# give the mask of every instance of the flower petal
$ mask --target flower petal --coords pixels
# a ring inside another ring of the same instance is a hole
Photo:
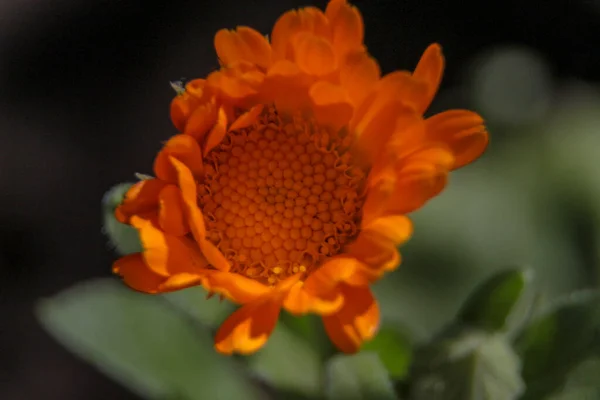
[[[412,224],[408,217],[401,215],[389,215],[369,221],[363,226],[361,231],[356,240],[345,248],[348,255],[355,258],[368,267],[372,271],[366,271],[358,270],[356,280],[359,276],[364,279],[368,280],[381,274],[386,271],[392,270],[399,265],[400,257],[396,247],[408,240],[412,234]],[[363,271],[367,275],[360,275]],[[370,272],[374,273],[375,275],[368,274]]]
[[[249,304],[242,306],[226,319],[217,332],[215,338],[215,347],[218,352],[225,354],[231,354],[235,352],[243,354],[249,354],[255,352],[265,344],[276,325],[281,308],[281,303],[268,299],[262,301]]]
[[[369,187],[367,197],[363,209],[363,223],[387,214],[405,214],[413,211],[421,207],[430,199],[440,193],[447,183],[448,173],[455,160],[448,149],[432,145],[415,150],[412,154],[405,155],[394,165],[389,165],[385,170],[377,172],[377,177],[369,181]]]
[[[165,280],[165,277],[155,273],[145,264],[141,252],[124,256],[115,261],[113,265],[113,273],[120,275],[123,279],[125,283],[133,289],[141,292],[150,293],[157,293],[159,285]]]
[[[177,183],[177,173],[170,159],[175,159],[186,165],[193,175],[199,177],[203,177],[204,169],[202,159],[202,154],[199,146],[197,142],[193,137],[182,134],[171,137],[166,143],[155,159],[154,166],[155,173],[158,178],[171,183]]]
[[[454,155],[455,159],[452,169],[456,169],[470,163],[479,157],[484,151],[488,145],[489,137],[488,133],[483,123],[483,119],[477,114],[473,112],[465,110],[450,110],[433,116],[425,120],[427,139],[443,143],[449,147]]]
[[[347,53],[361,49],[363,45],[364,33],[364,24],[360,12],[354,7],[344,2],[340,7],[332,21],[333,41],[333,46],[338,57],[344,57]]]
[[[319,77],[327,75],[335,71],[338,67],[338,62],[333,48],[329,41],[310,32],[303,32],[297,34],[294,38],[292,44],[294,51],[295,62],[302,71],[310,75]]]
[[[160,203],[158,219],[159,224],[162,230],[169,234],[177,236],[183,236],[189,232],[188,224],[184,216],[183,207],[183,203],[180,189],[174,185],[168,185],[159,193],[159,201]]]
[[[235,302],[241,304],[245,304],[251,302],[268,293],[273,289],[259,282],[239,274],[221,271],[212,271],[203,278],[202,284],[207,291],[218,293]]]
[[[131,224],[138,230],[142,244],[144,249],[143,256],[145,263],[155,274],[165,277],[169,277],[178,273],[200,273],[202,269],[207,266],[207,262],[200,252],[196,244],[186,237],[179,237],[167,234],[159,229],[151,222],[135,216],[131,217]]]
[[[229,131],[233,131],[245,128],[250,126],[255,123],[262,112],[264,108],[264,104],[260,104],[253,107],[248,111],[243,114],[233,122],[229,128]]]
[[[349,55],[345,58],[340,70],[340,85],[345,88],[352,103],[356,108],[360,105],[362,101],[373,88],[380,77],[381,73],[377,62],[364,51],[360,51]]]
[[[204,137],[215,124],[217,117],[217,112],[215,103],[212,101],[208,101],[202,104],[201,104],[189,115],[183,131],[186,135],[189,135],[199,142],[203,141]]]
[[[417,110],[422,113],[428,108],[439,87],[442,77],[444,69],[444,59],[441,48],[439,44],[432,44],[426,49],[419,62],[413,74],[415,78],[426,83],[427,85],[427,96],[423,98],[421,103],[417,105]]]
[[[290,45],[292,37],[297,33],[301,31],[303,26],[301,17],[296,10],[292,10],[281,15],[274,25],[271,35],[271,44],[275,60],[287,59],[288,49]]]
[[[285,309],[291,313],[296,315],[300,315],[310,313],[316,313],[322,315],[330,314],[335,312],[343,305],[343,298],[340,293],[334,290],[328,292],[318,293],[307,290],[303,282],[297,282],[289,291],[286,296],[283,303]]]
[[[314,106],[313,108],[315,117],[320,124],[331,128],[333,132],[337,132],[342,127],[346,125],[352,116],[353,108],[348,97],[342,87],[333,84],[327,81],[319,81],[310,87],[309,94]]]
[[[359,350],[362,343],[373,338],[378,331],[380,320],[380,314],[377,302],[373,296],[369,287],[356,287],[343,285],[341,289],[344,296],[344,305],[337,313],[323,317],[324,326],[327,333],[334,344],[342,351],[346,353],[353,353]]]
[[[190,116],[198,106],[207,101],[209,96],[209,91],[205,89],[206,80],[202,79],[196,79],[187,83],[185,89],[184,93],[176,96],[171,102],[170,111],[171,120],[178,131],[183,132]]]
[[[214,126],[209,134],[208,134],[205,146],[204,147],[204,157],[215,147],[220,144],[224,137],[227,132],[227,123],[228,123],[226,114],[224,108],[219,108],[217,122]]]
[[[138,182],[130,187],[125,196],[123,201],[115,210],[115,218],[122,223],[129,223],[131,216],[136,215],[146,215],[150,213],[157,213],[159,206],[159,194],[167,183],[158,179],[148,179]]]
[[[241,60],[250,62],[266,69],[271,64],[271,48],[266,38],[254,29],[244,26],[240,26],[234,31],[223,29],[216,33],[214,42],[218,57],[225,66],[229,65]]]

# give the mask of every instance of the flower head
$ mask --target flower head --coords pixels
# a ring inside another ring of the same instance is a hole
[[[353,352],[375,335],[379,324],[379,308],[368,286],[399,265],[400,259],[397,247],[411,237],[412,225],[406,214],[419,208],[443,189],[450,171],[470,163],[484,151],[489,137],[478,114],[464,110],[447,111],[426,119],[422,116],[436,92],[445,66],[439,45],[427,48],[414,72],[398,71],[381,77],[379,67],[363,45],[363,21],[357,9],[343,0],[330,0],[325,12],[313,7],[285,12],[274,25],[270,40],[249,27],[218,31],[214,40],[221,67],[205,79],[191,80],[171,104],[171,119],[180,133],[170,138],[155,158],[153,179],[144,180],[133,186],[116,212],[117,219],[138,229],[145,251],[116,260],[114,270],[134,289],[154,294],[198,285],[242,305],[222,325],[216,336],[216,349],[223,353],[252,353],[265,344],[283,308],[294,314],[316,313],[321,315],[328,335],[341,351]]]

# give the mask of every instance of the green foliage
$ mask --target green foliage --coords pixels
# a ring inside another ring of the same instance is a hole
[[[560,389],[567,379],[569,373],[589,357],[599,354],[600,346],[600,293],[593,291],[587,291],[568,296],[555,304],[551,311],[533,321],[529,326],[525,328],[516,340],[516,348],[523,359],[523,375],[528,387],[525,399],[536,399]]]
[[[107,236],[111,244],[119,255],[123,255],[140,252],[142,248],[137,231],[131,226],[120,223],[114,216],[114,210],[121,202],[126,192],[133,185],[130,183],[122,183],[110,189],[104,196],[102,203],[103,231]]]
[[[322,364],[320,356],[309,343],[301,338],[283,324],[280,323],[277,327],[264,348],[248,358],[249,366],[251,370],[277,390],[285,391],[306,396],[317,396],[322,388]]]
[[[503,329],[507,318],[515,306],[520,297],[528,279],[529,273],[521,270],[509,270],[498,273],[483,283],[472,293],[463,306],[459,314],[458,318],[462,323],[483,329],[493,332]]]
[[[211,334],[204,329],[156,298],[134,292],[120,284],[117,280],[97,280],[74,287],[50,299],[42,301],[37,308],[38,317],[48,331],[69,349],[97,367],[101,371],[145,398],[152,399],[179,398],[187,400],[202,399],[260,399],[258,390],[251,385],[231,359],[220,356],[213,350]]]
[[[519,373],[520,363],[505,335],[493,334],[478,330],[459,329],[455,332],[449,333],[418,351],[415,356],[415,362],[411,376],[410,400],[473,400],[477,399],[496,400],[507,400],[516,399],[525,388]]]
[[[375,338],[370,341],[363,344],[361,351],[368,351],[376,353],[380,358],[388,372],[390,377],[397,379],[403,379],[407,375],[412,358],[412,341],[405,332],[392,326],[384,325],[380,330]]]
[[[331,358],[326,367],[326,383],[325,392],[327,400],[392,400],[398,398],[388,377],[387,371],[376,353],[364,352],[354,355],[337,355]]]

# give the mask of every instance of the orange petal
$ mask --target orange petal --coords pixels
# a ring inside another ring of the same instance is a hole
[[[217,332],[215,338],[215,347],[218,352],[225,354],[231,354],[235,352],[243,354],[249,354],[255,352],[265,344],[276,325],[281,307],[279,302],[266,300],[255,303],[248,304],[241,307],[226,319]]]
[[[132,225],[138,230],[142,244],[144,249],[143,256],[145,263],[153,272],[161,276],[166,277],[180,273],[200,273],[202,269],[207,266],[207,262],[201,254],[196,244],[186,237],[179,237],[167,234],[160,230],[149,221],[134,216],[131,220]]]
[[[417,117],[399,101],[391,101],[382,105],[374,114],[370,114],[357,127],[355,131],[358,136],[356,147],[360,155],[368,165],[373,165],[376,160],[380,158],[386,145],[394,133],[396,122],[399,118],[408,119]]]
[[[145,265],[141,252],[124,256],[115,261],[113,265],[113,273],[120,275],[123,279],[125,283],[133,289],[141,292],[150,293],[157,293],[159,285],[166,279],[162,276],[157,274],[150,269]]]
[[[224,137],[227,132],[227,117],[225,112],[223,108],[219,108],[217,122],[214,126],[209,134],[208,134],[205,146],[204,147],[204,157],[215,147],[220,144]]]
[[[383,77],[376,85],[372,93],[368,95],[357,109],[350,124],[350,129],[360,134],[366,125],[368,125],[372,119],[380,113],[383,108],[387,107],[391,104],[403,104],[401,109],[412,109],[417,114],[416,109],[417,105],[427,94],[427,85],[413,78],[408,72],[402,71],[397,71]]]
[[[288,51],[291,45],[291,40],[294,35],[302,30],[303,28],[302,18],[296,10],[292,10],[281,15],[274,25],[271,35],[271,46],[273,50],[273,56],[275,60],[287,59]]]
[[[253,63],[263,68],[267,68],[271,62],[271,48],[266,38],[254,29],[242,26],[233,31],[223,29],[217,32],[214,42],[218,57],[225,66],[229,65],[241,60]]]
[[[367,222],[354,242],[347,246],[347,250],[348,255],[355,257],[371,269],[382,273],[386,271],[392,270],[398,266],[400,260],[397,247],[409,239],[412,234],[412,224],[408,217],[401,215],[388,215]]]
[[[294,58],[299,68],[304,72],[310,75],[317,76],[325,76],[335,71],[339,65],[333,48],[329,41],[311,33],[307,32],[303,32],[296,35],[292,43],[294,51]]]
[[[229,128],[229,131],[233,131],[245,128],[250,126],[255,123],[262,112],[264,108],[264,104],[260,104],[253,107],[248,111],[243,114],[233,122]]]
[[[165,181],[172,183],[177,183],[177,172],[170,160],[176,159],[184,164],[195,176],[199,177],[203,176],[204,171],[200,146],[193,137],[183,134],[172,136],[166,143],[155,159],[154,166],[154,170],[157,177]]]
[[[489,137],[488,133],[483,123],[483,119],[477,114],[473,112],[465,110],[449,110],[435,115],[425,120],[426,128],[426,133],[429,140],[437,141],[443,143],[451,149],[455,159],[452,169],[456,169],[470,163],[479,157],[484,151],[488,145]]]
[[[328,40],[332,39],[331,38],[331,29],[330,22],[322,11],[316,7],[309,6],[298,10],[301,19],[303,24],[304,30],[311,32],[318,36],[322,37]]]
[[[231,101],[235,101],[239,102],[257,95],[257,88],[262,81],[263,75],[261,72],[257,71],[252,72],[248,70],[249,65],[244,65],[243,69],[238,65],[228,68],[213,72],[206,78],[209,86],[224,97]]]
[[[333,46],[338,57],[344,57],[347,53],[361,49],[363,45],[364,33],[364,25],[362,17],[356,8],[344,2],[338,10],[332,22],[333,38]]]
[[[363,222],[388,214],[403,214],[411,212],[421,207],[430,199],[440,193],[447,183],[448,172],[455,159],[448,149],[434,145],[430,145],[416,150],[409,154],[404,154],[399,161],[389,165],[383,170],[379,171],[374,179],[370,176],[368,181],[369,187],[367,197],[363,209]]]
[[[285,309],[291,313],[298,315],[310,313],[316,313],[322,315],[330,314],[335,312],[343,305],[343,298],[337,291],[333,290],[326,292],[321,291],[317,292],[307,290],[303,282],[297,282],[289,291],[285,297],[283,304]]]
[[[341,86],[345,88],[352,103],[356,107],[360,105],[362,101],[373,88],[380,77],[380,70],[376,61],[365,52],[360,51],[346,56],[340,71],[340,80]]]
[[[337,17],[342,8],[347,5],[347,1],[345,0],[330,0],[327,5],[326,7],[325,14],[329,21],[334,21]]]
[[[187,167],[175,159],[170,159],[177,171],[179,183],[182,192],[182,196],[186,217],[194,238],[201,251],[203,256],[209,264],[218,269],[223,271],[227,271],[231,268],[229,263],[217,247],[212,243],[206,239],[206,232],[203,214],[197,204],[197,195],[196,182]]]
[[[250,61],[261,67],[266,69],[270,66],[272,59],[272,52],[271,47],[266,37],[255,30],[251,28],[242,26],[237,28],[237,32],[249,50],[251,55]]]
[[[342,351],[346,353],[353,353],[359,350],[362,343],[373,338],[378,331],[380,320],[380,314],[377,302],[368,287],[355,287],[344,285],[341,290],[344,296],[344,305],[337,313],[323,317],[325,329],[332,342]]]
[[[427,95],[417,107],[417,110],[422,113],[428,108],[439,87],[442,78],[444,67],[444,59],[441,48],[438,44],[432,44],[426,49],[419,62],[413,74],[415,78],[426,83],[427,85]]]
[[[308,88],[312,79],[302,72],[295,63],[287,60],[282,60],[275,63],[268,71],[265,81],[265,89],[273,100],[278,110],[283,113],[291,113],[303,109],[311,104],[310,98],[308,94]]]
[[[187,135],[189,135],[198,141],[202,141],[208,131],[212,128],[216,121],[217,117],[216,105],[211,101],[199,105],[190,115],[183,131]]]
[[[271,288],[259,282],[236,273],[225,272],[221,271],[212,271],[204,277],[202,283],[206,290],[210,292],[216,292],[237,303],[242,304],[249,303],[270,292]]]
[[[171,101],[170,112],[171,120],[178,131],[183,132],[190,116],[198,106],[202,104],[208,100],[209,91],[205,89],[206,80],[202,79],[196,79],[187,83],[183,94],[177,96]]]
[[[183,207],[180,189],[174,185],[168,185],[160,192],[159,197],[160,205],[158,219],[161,229],[167,233],[177,236],[182,236],[188,233],[189,228],[184,216]]]
[[[201,274],[180,273],[170,277],[162,283],[159,287],[159,292],[167,292],[179,290],[201,284],[202,276]]]
[[[122,203],[115,210],[115,218],[122,223],[129,223],[131,215],[139,215],[157,212],[159,205],[159,193],[164,188],[167,183],[158,179],[147,179],[139,182],[130,187],[126,194]]]
[[[178,182],[181,192],[186,217],[194,238],[198,243],[205,240],[206,232],[203,215],[197,204],[197,185],[195,180],[187,166],[176,159],[172,158],[170,160],[177,174]]]
[[[352,116],[353,108],[343,88],[326,81],[319,81],[311,86],[309,93],[314,106],[314,114],[316,119],[320,124],[331,128],[333,132],[337,132],[339,129],[347,124]]]

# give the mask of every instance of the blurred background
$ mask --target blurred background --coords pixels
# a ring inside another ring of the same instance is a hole
[[[36,302],[93,277],[111,277],[110,266],[116,257],[102,232],[100,202],[105,192],[118,182],[132,181],[134,172],[148,173],[161,142],[174,133],[167,111],[173,95],[169,80],[202,77],[218,66],[211,40],[218,28],[248,25],[268,34],[276,18],[287,9],[308,5],[325,6],[326,1],[221,0],[217,2],[161,2],[81,0],[1,0],[0,11],[0,400],[139,399],[138,395],[111,380],[63,348],[38,323],[33,310]],[[413,69],[427,44],[440,42],[448,62],[441,90],[430,112],[462,107],[476,110],[485,117],[493,140],[486,154],[476,163],[453,175],[448,189],[415,215],[415,237],[403,248],[403,266],[376,288],[385,320],[400,323],[417,336],[425,337],[448,321],[471,288],[494,271],[507,266],[528,266],[536,273],[536,289],[542,303],[574,289],[600,284],[600,61],[600,2],[596,0],[506,1],[492,0],[475,4],[429,0],[355,0],[365,19],[367,46],[385,73],[398,69]]]

